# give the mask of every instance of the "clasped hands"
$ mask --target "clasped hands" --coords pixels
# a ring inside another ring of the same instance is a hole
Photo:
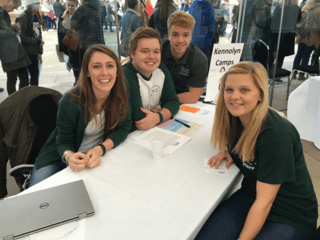
[[[69,165],[70,169],[74,171],[79,171],[83,170],[86,166],[90,168],[98,167],[101,163],[101,157],[103,153],[102,149],[100,146],[96,146],[85,154],[80,152],[73,153],[68,155],[66,160]]]
[[[160,111],[160,109],[156,108],[151,111],[140,107],[140,110],[147,115],[146,116],[146,117],[138,121],[135,121],[135,123],[136,127],[140,130],[146,130],[150,129],[156,125],[160,122],[160,118],[159,114],[156,113]]]
[[[209,159],[208,164],[212,169],[213,166],[216,170],[218,168],[222,160],[225,159],[227,160],[226,167],[228,170],[230,166],[233,162],[233,160],[232,158],[228,152],[220,152],[220,153],[214,156]]]

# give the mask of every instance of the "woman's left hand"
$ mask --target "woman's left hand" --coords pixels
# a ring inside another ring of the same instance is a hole
[[[101,157],[103,152],[101,147],[100,146],[96,146],[96,147],[88,151],[85,157],[86,161],[87,159],[88,161],[86,164],[87,167],[92,168],[99,166],[101,163]]]

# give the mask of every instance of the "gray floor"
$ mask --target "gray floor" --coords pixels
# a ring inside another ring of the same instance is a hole
[[[56,56],[55,47],[57,43],[56,31],[43,32],[43,37],[45,42],[43,60],[44,61],[40,77],[40,81],[39,85],[41,86],[55,89],[63,93],[73,86],[74,80],[72,73],[67,72],[64,63],[59,63]],[[305,157],[318,199],[319,204],[320,202],[320,150],[318,149],[310,142],[303,140],[302,141]],[[287,83],[287,78],[283,78],[284,83],[276,84],[274,90],[274,97],[272,106],[276,109],[286,113],[287,105],[286,95]],[[13,178],[7,175],[7,179],[8,197],[17,194],[19,190]],[[283,68],[291,70],[294,57],[295,56],[285,57],[285,60]],[[106,42],[114,42],[115,38],[115,34],[110,34],[109,32],[105,32],[105,36]],[[5,87],[6,85],[6,76],[0,69],[0,86]],[[291,85],[290,92],[300,85],[301,81],[294,80]],[[7,96],[6,90],[0,94],[0,102],[2,102]],[[232,29],[228,26],[228,33]],[[228,38],[225,38],[222,42],[226,42]],[[10,169],[9,163],[7,168]],[[320,222],[318,218],[318,226]]]

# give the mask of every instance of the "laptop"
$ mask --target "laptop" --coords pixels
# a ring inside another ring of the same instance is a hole
[[[77,181],[31,193],[17,196],[0,201],[0,239],[7,240],[11,240],[16,239],[70,222],[94,215],[94,209],[85,186],[83,180]]]

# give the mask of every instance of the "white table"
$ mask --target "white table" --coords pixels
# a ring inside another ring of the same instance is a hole
[[[68,168],[43,181],[22,193],[26,193],[78,180],[83,179],[96,212],[94,216],[78,221],[79,227],[64,239],[99,239],[166,240],[193,239],[201,228],[204,223],[223,198],[227,196],[238,181],[241,175],[236,166],[232,164],[226,176],[205,173],[203,159],[210,157],[218,152],[210,146],[210,138],[214,112],[204,116],[179,111],[177,117],[205,125],[192,135],[192,139],[184,146],[172,154],[164,156],[159,160],[152,159],[151,151],[137,145],[125,142],[107,153],[103,158],[102,163],[99,167],[92,169],[86,169],[80,172],[73,172]],[[42,240],[48,230],[37,234]]]
[[[290,94],[288,101],[288,119],[297,129],[300,135],[301,139],[313,142],[316,147],[320,150],[320,77],[311,77],[304,82]]]

